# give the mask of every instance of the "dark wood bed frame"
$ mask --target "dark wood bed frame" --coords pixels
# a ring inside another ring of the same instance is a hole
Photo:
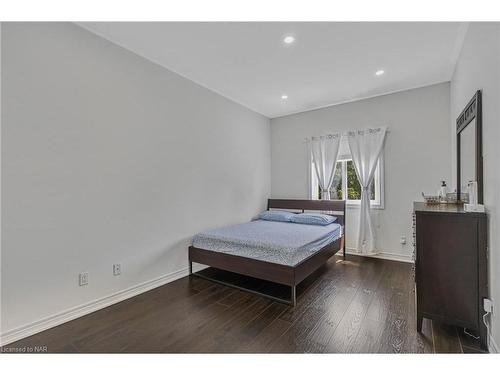
[[[226,285],[261,295],[295,306],[296,302],[296,286],[308,276],[324,264],[342,248],[345,260],[345,200],[300,200],[278,199],[269,199],[267,209],[284,209],[304,211],[328,211],[324,212],[337,217],[337,221],[342,227],[342,236],[334,242],[327,245],[309,257],[294,266],[289,266],[233,255],[198,248],[189,246],[189,274]],[[192,263],[197,263],[210,266],[219,269],[277,283],[286,285],[291,287],[291,299],[287,300],[261,293],[236,285],[223,282],[206,276],[200,273],[192,273]]]

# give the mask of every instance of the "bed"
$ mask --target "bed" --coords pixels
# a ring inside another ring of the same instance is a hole
[[[320,211],[338,217],[335,222],[324,226],[260,220],[216,229],[200,233],[193,238],[193,245],[189,247],[189,274],[258,294],[295,306],[296,302],[296,286],[308,276],[328,261],[328,259],[342,249],[345,258],[345,201],[337,200],[300,200],[268,199],[267,210],[289,210],[299,212]],[[279,298],[242,287],[225,283],[197,272],[193,274],[193,262],[219,269],[284,285],[290,286],[290,299]]]

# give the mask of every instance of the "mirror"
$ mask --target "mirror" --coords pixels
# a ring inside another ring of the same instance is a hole
[[[461,183],[460,188],[462,192],[467,192],[467,186],[469,181],[476,181],[476,166],[475,162],[476,144],[475,136],[476,130],[476,122],[474,118],[460,134],[461,138],[460,167]]]
[[[477,91],[473,98],[469,102],[465,108],[457,118],[457,200],[460,200],[460,193],[464,192],[468,192],[468,185],[470,181],[477,181],[477,203],[482,204],[483,200],[482,150],[482,134],[481,111],[481,91]]]

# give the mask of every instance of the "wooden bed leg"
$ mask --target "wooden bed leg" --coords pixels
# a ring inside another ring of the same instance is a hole
[[[343,260],[346,260],[346,242],[345,235],[344,233],[343,242]]]
[[[192,273],[193,269],[192,263],[190,260],[189,262],[189,274],[190,276],[193,272]]]
[[[296,305],[296,286],[294,285],[292,286],[291,287],[291,303],[294,308]]]

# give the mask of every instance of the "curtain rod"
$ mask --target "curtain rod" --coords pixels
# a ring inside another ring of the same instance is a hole
[[[340,134],[342,138],[347,136],[349,131],[354,131],[368,129],[375,129],[380,127],[374,127],[370,128],[370,127],[368,128],[361,129],[347,130],[340,133]],[[321,136],[314,136],[312,137],[308,137],[304,138],[304,142],[302,143],[306,143],[310,141],[312,139],[310,138],[319,137]],[[322,135],[323,136],[327,136],[335,134],[339,134],[337,133],[331,133]],[[386,134],[391,132],[389,128],[387,126],[386,130]]]

